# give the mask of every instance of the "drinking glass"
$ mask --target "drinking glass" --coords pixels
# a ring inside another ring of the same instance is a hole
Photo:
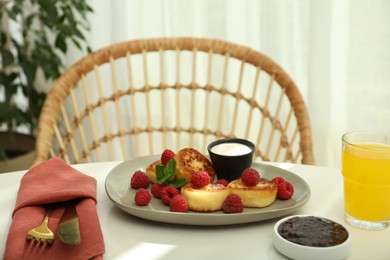
[[[353,226],[368,230],[378,230],[386,228],[389,224],[390,220],[390,134],[377,132],[350,132],[342,135],[342,173],[344,180],[344,195],[345,217],[346,221]]]

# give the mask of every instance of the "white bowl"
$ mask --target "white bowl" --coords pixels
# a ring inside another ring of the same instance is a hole
[[[274,227],[274,245],[277,250],[284,255],[288,257],[293,259],[306,260],[313,260],[311,259],[320,260],[326,260],[330,259],[334,260],[341,259],[345,259],[349,255],[351,244],[351,234],[349,230],[344,226],[337,222],[326,218],[313,216],[303,215],[297,215],[293,216],[290,216],[282,219],[277,222]],[[340,225],[345,228],[348,234],[348,238],[340,244],[335,245],[331,246],[322,247],[316,246],[307,246],[295,243],[288,240],[284,238],[279,234],[278,229],[280,225],[293,217],[298,217],[302,218],[313,217],[317,219],[327,220]]]

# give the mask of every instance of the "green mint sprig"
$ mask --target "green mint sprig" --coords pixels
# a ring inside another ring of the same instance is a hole
[[[176,161],[172,157],[165,166],[161,164],[156,165],[156,179],[159,184],[163,184],[171,186],[178,188],[185,184],[186,183],[186,179],[182,178],[182,179],[175,180],[176,170]]]

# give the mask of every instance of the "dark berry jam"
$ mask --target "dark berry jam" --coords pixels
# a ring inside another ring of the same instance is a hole
[[[281,224],[278,228],[278,232],[282,237],[291,242],[302,245],[306,246],[317,247],[329,247],[341,244],[346,241],[348,237],[348,233],[346,229],[341,225],[330,220],[322,218],[311,216],[303,216],[301,217],[293,217],[281,223]]]

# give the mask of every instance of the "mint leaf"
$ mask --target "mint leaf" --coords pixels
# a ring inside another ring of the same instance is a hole
[[[161,164],[156,165],[156,180],[159,184],[163,184],[173,186],[176,188],[178,188],[182,186],[186,183],[186,179],[182,178],[184,179],[175,180],[176,174],[176,161],[172,157],[165,166]]]
[[[166,182],[169,180],[170,176],[166,174],[166,167],[164,165],[160,164],[156,165],[156,181],[160,184],[167,184]]]
[[[176,171],[176,162],[172,157],[168,162],[165,167],[165,174],[169,176],[168,179],[169,181],[173,181],[175,179]]]
[[[156,166],[156,179],[159,183],[159,179],[160,180],[165,177],[164,168],[165,168],[164,165],[160,164],[159,164],[157,165]]]
[[[172,184],[170,184],[176,188],[178,188],[184,185],[187,181],[187,180],[183,178],[178,180],[177,180]]]

